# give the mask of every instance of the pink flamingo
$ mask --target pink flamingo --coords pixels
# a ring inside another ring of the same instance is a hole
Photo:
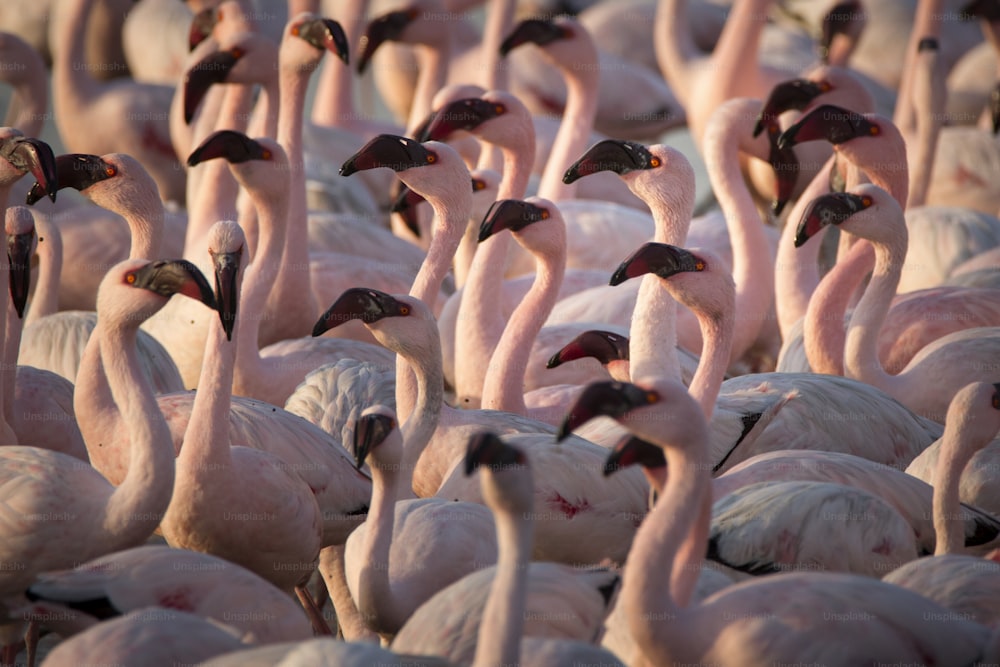
[[[959,510],[959,493],[962,471],[975,453],[994,439],[1000,429],[1000,385],[981,382],[968,385],[959,391],[950,404],[940,445],[941,454],[935,474],[933,519],[939,538],[934,557],[916,560],[886,575],[884,580],[915,591],[945,606],[966,618],[996,628],[1000,620],[1000,612],[995,603],[995,592],[1000,584],[1000,566],[988,559],[976,558],[962,554],[963,536],[959,522],[954,520]]]
[[[620,601],[641,657],[653,665],[684,661],[742,664],[752,660],[844,659],[854,662],[906,659],[940,661],[971,659],[980,654],[990,634],[983,626],[951,618],[942,623],[946,609],[916,594],[875,579],[839,573],[801,573],[777,575],[728,587],[692,607],[689,602],[705,551],[710,522],[710,483],[707,424],[696,402],[679,383],[670,379],[645,379],[636,384],[594,384],[581,397],[564,426],[569,431],[593,416],[610,415],[638,436],[663,448],[670,469],[692,471],[686,475],[671,475],[651,514],[643,523],[626,567]],[[841,637],[851,628],[856,640],[845,648]],[[799,632],[787,633],[785,624],[795,617]],[[862,635],[854,614],[867,613]]]
[[[983,361],[1000,349],[1000,329],[988,327],[963,330],[938,339],[924,348],[897,374],[889,375],[878,362],[878,335],[899,281],[906,252],[907,234],[901,206],[889,193],[875,185],[866,185],[847,193],[826,196],[814,201],[809,213],[799,224],[797,232],[799,241],[803,241],[827,224],[836,224],[848,232],[870,241],[875,248],[876,262],[873,277],[852,315],[846,336],[844,363],[846,374],[884,390],[913,411],[941,422],[954,393],[972,378],[988,379],[993,376]],[[959,359],[965,360],[960,366],[952,365]]]

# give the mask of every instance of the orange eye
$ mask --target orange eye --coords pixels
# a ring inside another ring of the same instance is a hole
[[[877,126],[873,125],[870,129],[870,133],[872,136],[876,136],[880,134],[880,128]]]
[[[661,162],[659,158],[653,157],[650,160],[650,166],[652,167],[656,167],[660,166]]]
[[[870,196],[865,196],[863,197],[862,198],[862,204],[866,207],[872,206],[873,200]]]
[[[105,172],[108,177],[112,177],[116,175],[117,171],[117,169],[113,166],[108,166],[106,167]]]
[[[705,267],[706,266],[704,261],[699,261],[695,262],[695,267],[697,271],[703,271]]]
[[[547,219],[551,216],[548,210],[542,210],[541,217],[543,219]]]
[[[433,153],[429,153],[426,158],[427,163],[432,163],[436,162],[436,160],[437,156]]]
[[[126,282],[130,284],[131,284],[135,283],[136,279],[136,275],[133,273],[128,273],[125,278]]]
[[[405,316],[409,314],[410,310],[408,306],[401,306],[400,309],[400,313]]]
[[[235,47],[230,50],[230,53],[233,57],[238,59],[242,57],[245,53],[243,49],[238,47]]]
[[[653,404],[659,400],[659,396],[657,392],[653,391],[649,391],[646,393],[646,397],[647,403]]]
[[[501,114],[505,113],[505,106],[502,104],[496,104],[495,106],[495,110],[497,114]]]
[[[832,85],[828,82],[824,81],[817,86],[819,87],[821,91],[826,92],[830,91],[832,89]]]
[[[474,191],[479,191],[484,190],[486,186],[484,182],[480,181],[473,181],[473,185]]]
[[[268,160],[272,159],[272,154],[270,150],[266,149],[262,150],[262,155],[263,159]]]

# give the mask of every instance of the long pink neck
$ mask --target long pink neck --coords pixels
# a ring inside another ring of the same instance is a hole
[[[739,167],[740,143],[751,134],[751,124],[761,104],[755,100],[744,99],[727,103],[725,115],[715,114],[709,123],[702,143],[710,181],[724,215],[732,249],[732,274],[736,286],[735,321],[739,323],[734,332],[730,362],[738,360],[755,342],[774,300],[775,279],[770,245],[764,231],[764,227]],[[754,157],[766,157],[767,139],[761,135],[760,141],[749,147]]]
[[[42,131],[48,107],[48,87],[44,74],[46,67],[41,58],[35,50],[25,45],[24,48],[17,47],[14,61],[23,68],[5,80],[13,86],[10,102],[3,125],[7,127],[14,127],[22,131],[27,137],[39,137]]]
[[[619,603],[625,610],[629,629],[644,658],[652,664],[695,664],[697,654],[684,613],[688,601],[674,585],[678,578],[686,581],[684,588],[690,592],[699,575],[710,523],[710,514],[703,511],[705,497],[711,497],[711,484],[706,443],[703,447],[679,449],[665,448],[668,468],[675,471],[689,471],[684,474],[670,474],[653,510],[645,519],[636,534],[629,555],[629,565],[624,571]]]
[[[491,351],[496,348],[504,329],[504,319],[499,307],[502,302],[502,287],[509,245],[512,239],[509,231],[504,230],[479,246],[468,274],[459,308],[456,328],[455,351],[456,361],[455,370],[456,393],[461,397],[480,397],[486,377]],[[504,174],[497,195],[498,200],[511,198],[519,199],[524,197],[534,153],[534,135],[517,146],[504,149]]]
[[[511,29],[517,3],[513,0],[495,0],[488,5],[478,60],[483,72],[482,79],[479,83],[486,90],[506,90],[508,86],[508,68],[500,56],[500,45]]]
[[[37,254],[39,258],[39,266],[36,285],[23,325],[27,326],[41,318],[58,311],[58,293],[63,260],[63,248],[61,234],[55,225],[37,218],[36,227],[38,234]]]
[[[127,204],[127,208],[116,207],[111,209],[123,216],[128,224],[131,234],[130,259],[148,259],[153,260],[160,259],[160,252],[164,230],[164,210],[155,186],[148,191],[144,187],[141,197]]]
[[[803,323],[803,338],[805,351],[811,370],[816,373],[839,375],[844,375],[844,350],[846,335],[844,317],[855,292],[874,265],[875,255],[871,244],[865,240],[854,244],[844,257],[837,262],[821,281],[810,299]]]
[[[262,93],[259,97],[248,125],[248,135],[252,137],[262,136],[274,139],[276,138],[280,108],[280,96],[279,79],[278,75],[271,75],[262,84]]]
[[[561,124],[554,142],[537,190],[538,196],[556,201],[576,198],[578,182],[568,185],[562,182],[562,178],[566,170],[588,147],[598,104],[599,67],[596,49],[590,41],[589,36],[585,36],[586,43],[580,46],[587,49],[587,56],[573,62],[571,67],[559,66],[567,86],[567,96]]]
[[[829,178],[836,158],[831,157],[810,183],[796,202],[789,214],[779,240],[775,266],[775,309],[782,338],[787,339],[793,326],[806,314],[810,298],[819,283],[818,261],[825,228],[813,236],[800,249],[794,246],[797,223],[802,217],[809,203],[822,194],[829,192]]]
[[[75,0],[60,6],[55,22],[54,39],[50,42],[59,46],[53,50],[52,78],[53,102],[56,118],[71,118],[76,115],[72,110],[86,108],[100,95],[103,85],[88,71],[85,44],[88,20],[91,15],[95,0]]]
[[[691,101],[690,81],[688,68],[694,60],[705,55],[699,50],[694,41],[688,17],[688,0],[659,0],[654,21],[654,37],[653,42],[658,65],[661,72],[684,107],[689,108]]]
[[[917,53],[912,61],[913,72],[910,83],[915,117],[915,128],[909,135],[908,151],[909,183],[908,208],[925,205],[932,174],[938,140],[946,115],[945,105],[947,96],[944,65],[937,48]],[[933,21],[930,27],[931,33],[924,37],[938,37],[940,26],[938,21]]]
[[[934,473],[933,484],[932,517],[936,538],[935,555],[963,553],[965,544],[964,523],[956,518],[961,515],[960,498],[960,488],[962,473],[974,454],[987,444],[970,432],[970,421],[976,417],[965,410],[956,415],[954,410],[950,409],[941,441],[938,461]]]
[[[9,297],[9,287],[3,294],[8,297],[6,301],[6,320],[4,324],[5,334],[3,349],[3,358],[4,362],[2,373],[3,392],[0,396],[0,403],[2,403],[4,416],[7,424],[11,425],[15,424],[14,401],[17,363],[23,325],[23,320],[18,317],[12,301]],[[7,273],[6,269],[2,272]]]
[[[298,330],[302,336],[307,333],[319,309],[312,288],[309,268],[308,236],[308,217],[303,142],[304,108],[311,70],[303,70],[291,63],[285,62],[287,49],[282,48],[278,57],[285,56],[279,64],[279,80],[281,96],[278,124],[278,141],[286,151],[289,167],[289,186],[286,231],[279,271],[268,297],[269,312],[283,312],[294,321],[287,330]],[[286,36],[286,40],[298,40],[298,37]]]
[[[435,94],[446,84],[448,68],[452,57],[452,32],[446,29],[442,31],[443,43],[434,46],[418,45],[414,49],[419,71],[407,124],[407,136],[412,136],[413,132],[432,110],[432,101]]]
[[[326,58],[320,73],[313,104],[311,118],[313,123],[324,126],[343,128],[348,128],[357,115],[354,98],[354,82],[351,68],[336,58]],[[351,46],[357,45],[362,35],[367,12],[368,0],[342,0],[332,6],[336,13],[331,17],[339,22]]]
[[[483,388],[482,407],[486,409],[501,410],[524,415],[528,412],[524,400],[524,382],[527,366],[531,358],[532,345],[558,298],[566,264],[564,225],[560,222],[551,225],[561,237],[550,245],[560,249],[555,253],[536,253],[536,275],[531,287],[519,306],[512,313],[498,345],[491,359]]]
[[[155,530],[168,506],[174,485],[174,451],[172,437],[149,382],[141,367],[136,348],[138,322],[120,323],[99,324],[93,335],[99,337],[100,351],[112,396],[121,413],[121,422],[127,430],[130,447],[127,473],[109,498],[101,523],[105,536],[101,550],[118,550],[140,544]]]
[[[917,110],[915,104],[917,100],[914,94],[915,78],[918,74],[915,62],[920,56],[917,49],[920,40],[925,37],[938,37],[940,33],[940,19],[942,7],[942,0],[918,0],[917,9],[904,56],[903,74],[900,81],[893,123],[905,134],[910,134],[916,126]]]
[[[699,403],[706,418],[711,419],[725,373],[729,365],[734,325],[733,320],[695,308],[692,308],[698,320],[702,335],[703,345],[698,366],[689,386],[689,393]]]
[[[878,337],[898,285],[907,249],[907,236],[905,224],[900,220],[895,223],[899,230],[889,241],[873,242],[875,253],[875,267],[868,285],[853,313],[847,330],[844,357],[845,376],[868,383],[884,391],[903,403],[907,403],[902,394],[907,384],[903,375],[892,376],[883,369],[878,356]]]
[[[10,335],[9,331],[12,306],[6,306],[0,309],[0,328],[5,334],[3,349],[3,366],[0,384],[0,405],[3,409],[0,413],[3,422],[0,426],[0,446],[18,444],[12,428],[13,420],[13,393],[14,379],[16,372],[16,356],[12,358],[9,355],[18,348],[12,349],[7,340]],[[0,184],[0,210],[6,219],[6,211],[11,187],[16,179],[7,184]],[[0,292],[9,305],[9,266],[0,271]],[[6,232],[0,235],[6,248]]]
[[[236,386],[244,384],[244,377],[251,378],[262,374],[258,340],[260,325],[269,292],[279,273],[284,243],[286,220],[284,214],[288,204],[286,193],[275,197],[265,196],[259,192],[251,191],[250,195],[257,209],[259,222],[259,240],[250,264],[245,271],[241,300],[241,308],[243,315],[243,325],[239,331],[237,358],[235,373]]]
[[[520,665],[520,645],[524,630],[525,615],[528,590],[528,578],[534,538],[534,526],[529,513],[493,509],[497,534],[498,557],[493,580],[480,623],[475,654],[472,663],[472,667],[490,667],[496,665]],[[492,474],[484,471],[479,474]]]

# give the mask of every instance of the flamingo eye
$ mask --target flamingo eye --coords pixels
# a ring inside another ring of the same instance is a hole
[[[504,105],[502,104],[496,104],[495,106],[495,110],[497,114],[501,114],[505,113],[506,110]]]
[[[136,280],[136,275],[133,273],[128,273],[125,277],[125,281],[129,284],[134,284]]]
[[[427,163],[432,163],[436,162],[437,157],[436,154],[432,153],[428,153],[427,157],[426,158]]]
[[[646,394],[646,400],[648,404],[656,403],[659,399],[659,394],[655,391],[648,391]]]
[[[661,163],[660,159],[656,157],[652,157],[649,162],[650,166],[655,168],[656,167],[660,166]]]
[[[547,219],[551,216],[548,210],[542,210],[541,214],[541,218],[543,219]]]
[[[116,175],[117,171],[116,167],[110,165],[105,168],[105,172],[108,177],[112,177]]]
[[[869,196],[866,196],[862,197],[862,202],[863,206],[867,208],[873,204],[873,199]]]
[[[881,132],[879,127],[876,125],[872,125],[869,131],[871,136],[878,136]]]
[[[262,155],[263,159],[268,160],[272,159],[272,154],[270,150],[266,149],[262,150]]]
[[[695,262],[695,267],[697,271],[702,271],[704,270],[706,265],[704,261],[700,260],[699,260]]]

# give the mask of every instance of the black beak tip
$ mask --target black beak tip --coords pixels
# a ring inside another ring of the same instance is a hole
[[[775,216],[780,216],[785,207],[789,200],[783,199],[775,199],[772,203],[771,207],[772,211]]]

